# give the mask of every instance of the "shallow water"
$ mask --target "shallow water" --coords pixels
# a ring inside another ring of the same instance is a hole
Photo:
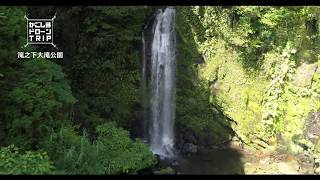
[[[172,168],[180,174],[244,174],[243,162],[243,158],[240,152],[236,150],[232,149],[218,149],[216,150],[203,150],[199,152],[188,157],[182,157],[178,158],[178,165]]]

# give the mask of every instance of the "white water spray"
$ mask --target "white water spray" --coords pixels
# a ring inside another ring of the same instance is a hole
[[[175,80],[176,58],[176,45],[175,22],[175,8],[169,7],[163,10],[160,10],[156,17],[152,28],[151,55],[150,70],[151,70],[149,87],[150,85],[150,94],[149,101],[146,102],[150,106],[148,115],[145,120],[148,121],[148,140],[150,144],[152,152],[161,156],[169,158],[174,156],[174,131],[175,109]],[[146,59],[144,54],[143,65],[143,75],[146,76]],[[145,54],[145,42],[143,39],[144,51]]]

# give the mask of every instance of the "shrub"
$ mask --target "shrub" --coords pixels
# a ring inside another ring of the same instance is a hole
[[[73,128],[67,127],[62,127],[58,133],[53,132],[47,142],[43,144],[43,148],[47,150],[49,154],[55,161],[55,165],[59,170],[63,170],[67,173],[74,174],[114,174],[135,172],[153,165],[155,163],[155,159],[152,154],[147,145],[138,140],[134,141],[129,138],[129,133],[122,129],[117,128],[114,123],[106,123],[97,127],[97,139],[92,142],[91,143],[86,132],[83,132],[82,136],[78,135]]]
[[[13,145],[11,145],[7,147],[2,147],[0,150],[0,174],[47,174],[51,172],[54,168],[46,152],[39,152],[27,151],[23,154],[18,148]]]

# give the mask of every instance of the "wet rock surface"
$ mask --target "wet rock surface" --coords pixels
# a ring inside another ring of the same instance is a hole
[[[191,133],[189,132],[188,134],[188,131],[181,128],[180,128],[177,134],[178,134],[176,145],[177,150],[183,155],[184,155],[197,152],[197,140],[195,136]]]
[[[167,168],[162,168],[158,170],[155,170],[153,173],[156,175],[164,175],[162,174],[169,175],[173,175],[178,173],[174,170],[174,169],[170,167],[165,167]]]
[[[320,110],[319,112],[315,112],[310,114],[305,123],[304,133],[305,137],[309,139],[311,142],[316,143],[320,136]]]
[[[166,163],[162,162],[162,168],[157,170],[159,174],[170,171],[166,168],[170,166],[176,174],[314,174],[314,162],[311,156],[303,153],[296,155],[271,151],[252,150],[242,146],[239,146],[239,142],[232,142],[224,148],[210,149],[199,147],[197,152],[190,155],[177,157],[175,162],[171,161]]]
[[[265,154],[261,153],[263,154],[251,154],[251,158],[248,156],[247,162],[244,164],[244,168],[245,174],[301,174],[300,170],[301,168],[299,164],[299,163],[295,157],[291,155],[279,154]]]
[[[194,153],[196,153],[198,148],[197,147],[197,146],[191,143],[186,143],[183,145],[182,152],[183,154]]]

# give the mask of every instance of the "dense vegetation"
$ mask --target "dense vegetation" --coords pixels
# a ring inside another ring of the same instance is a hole
[[[269,149],[291,153],[306,153],[318,160],[319,152],[315,146],[319,143],[319,139],[311,138],[309,126],[320,127],[316,120],[312,123],[312,114],[318,112],[320,108],[319,93],[319,46],[320,9],[315,7],[196,7],[180,7],[178,11],[178,26],[179,34],[183,35],[182,40],[184,44],[180,51],[193,55],[189,61],[193,59],[200,82],[210,91],[209,100],[211,104],[220,106],[223,112],[237,122],[231,125],[236,134],[241,138],[243,142],[253,148],[262,150]],[[205,61],[196,66],[195,58],[201,54]],[[190,128],[196,132],[203,122],[199,122]],[[314,135],[318,138],[319,132],[313,131]]]
[[[141,67],[141,33],[157,7],[134,7],[0,7],[0,174],[109,174],[136,173],[143,169],[153,167],[157,161],[146,144],[139,139],[142,135],[142,110],[140,93]],[[316,7],[188,7],[178,7],[176,20],[178,55],[177,61],[176,126],[178,148],[182,148],[184,141],[208,148],[226,141],[237,139],[249,147],[260,151],[267,150],[309,154],[315,160],[315,164],[319,167],[320,161],[320,121],[316,121],[315,114],[320,112],[320,57],[319,53],[320,33],[320,9]],[[52,46],[22,46],[26,43],[24,15],[27,13],[30,18],[51,18],[56,13],[57,17],[54,23],[55,31],[55,42],[64,55],[63,61],[37,58],[24,60],[16,59],[18,51],[43,50],[57,51]]]
[[[64,8],[58,9],[57,28],[57,43],[65,53],[65,61],[58,62],[42,59],[36,59],[16,60],[17,52],[35,49],[43,52],[42,48],[29,46],[25,49],[22,48],[25,43],[25,22],[24,15],[28,11],[29,16],[41,16],[45,18],[53,17],[54,6],[33,11],[33,8],[15,7],[1,7],[0,11],[1,59],[0,69],[1,97],[0,128],[1,157],[0,174],[46,174],[50,173],[85,174],[107,174],[134,173],[155,164],[156,160],[147,146],[140,139],[135,140],[131,139],[128,131],[119,127],[131,126],[130,122],[135,120],[134,106],[139,105],[139,91],[136,82],[139,78],[139,48],[133,48],[138,44],[148,9],[141,7],[134,8],[108,7]],[[67,25],[68,18],[72,18],[74,23],[82,27],[77,33]],[[66,42],[62,40],[66,38],[71,40]],[[73,20],[76,16],[79,21]],[[123,21],[128,18],[128,22]]]

